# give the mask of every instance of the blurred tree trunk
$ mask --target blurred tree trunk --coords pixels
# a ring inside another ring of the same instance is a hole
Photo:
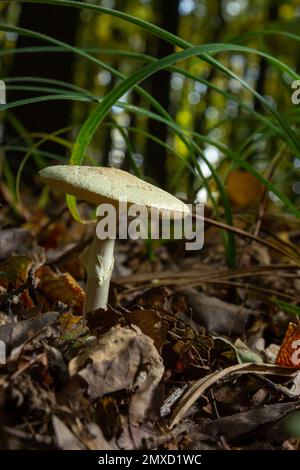
[[[75,41],[78,22],[78,9],[62,7],[50,5],[22,4],[19,22],[19,27],[30,29],[59,39],[73,45]],[[40,77],[72,82],[73,65],[74,57],[69,53],[27,53],[25,54],[16,54],[10,73],[10,77]],[[51,101],[42,103],[20,107],[13,110],[13,114],[29,132],[42,132],[49,133],[69,125],[72,106],[72,101]],[[17,48],[35,46],[47,46],[51,44],[32,38],[19,35],[17,42]],[[28,92],[11,90],[8,94],[8,102],[23,99],[32,95]],[[17,136],[16,130],[6,122],[5,131],[6,142]],[[50,142],[42,148],[49,151],[62,150]]]
[[[268,66],[268,61],[262,56],[259,60],[259,72],[256,84],[256,91],[263,97],[265,93],[265,88],[267,76]],[[276,21],[278,18],[278,3],[271,0],[266,6],[266,10],[265,23],[266,28],[270,27],[270,23]],[[254,107],[255,111],[260,111],[263,107],[261,102],[256,96],[254,99]]]
[[[155,180],[160,186],[165,187],[167,178],[166,171],[166,163],[167,157],[165,149],[153,141],[149,140],[146,147],[145,164],[145,170],[147,175]],[[160,0],[155,4],[155,9],[160,15],[160,19],[159,26],[176,35],[179,21],[179,13],[178,8],[179,4],[179,0]],[[150,91],[152,96],[163,106],[166,111],[169,107],[170,72],[162,72],[154,74],[151,78],[151,87]],[[158,38],[156,50],[151,52],[157,59],[168,55],[174,52],[174,45]],[[149,132],[164,141],[166,141],[168,131],[166,126],[158,121],[149,120]]]

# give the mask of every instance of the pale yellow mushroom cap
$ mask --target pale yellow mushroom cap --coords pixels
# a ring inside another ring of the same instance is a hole
[[[116,168],[83,166],[59,165],[55,165],[41,170],[39,173],[42,179],[48,186],[87,201],[98,205],[102,203],[111,203],[116,206],[120,202],[125,202],[129,204],[136,204],[141,205],[158,210],[163,216],[169,214],[171,218],[183,218],[188,215],[190,211],[188,206],[174,196],[159,188],[125,171]]]

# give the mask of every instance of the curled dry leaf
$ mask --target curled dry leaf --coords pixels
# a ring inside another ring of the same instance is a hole
[[[170,295],[170,291],[164,286],[158,286],[146,290],[140,295],[136,298],[136,303],[146,309],[157,309],[161,310],[165,309],[165,305],[168,297]]]
[[[248,318],[251,311],[242,306],[234,305],[214,297],[208,296],[192,288],[180,289],[180,293],[184,295],[188,304],[191,308],[193,313],[193,319],[203,325],[211,332],[222,334],[237,336],[244,333]]]
[[[100,398],[107,394],[126,389],[132,393],[130,405],[130,412],[131,422],[137,423],[144,420],[150,407],[154,391],[161,379],[164,371],[163,363],[151,339],[147,336],[136,326],[128,329],[117,325],[100,338],[96,346],[90,348],[70,361],[69,366],[70,375],[78,374],[88,383],[88,394],[93,399]]]
[[[11,350],[20,346],[30,339],[30,338],[35,336],[41,331],[54,323],[58,317],[59,314],[56,312],[48,312],[38,316],[38,317],[32,320],[26,320],[12,323],[8,323],[4,325],[0,326],[0,340],[4,342],[9,349]]]
[[[276,363],[280,366],[300,369],[300,326],[290,322],[276,360]]]
[[[48,267],[44,266],[37,271],[36,275],[39,280],[38,284],[38,288],[48,300],[54,303],[60,301],[72,308],[73,312],[80,315],[82,313],[85,296],[84,290],[80,287],[74,278],[68,273],[57,274]]]

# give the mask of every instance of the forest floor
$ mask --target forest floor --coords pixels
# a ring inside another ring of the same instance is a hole
[[[10,221],[8,208],[2,205],[0,212],[7,225],[0,233],[0,340],[6,344],[6,364],[0,365],[0,440],[2,448],[15,449],[234,449],[300,449],[300,373],[295,362],[291,362],[291,338],[300,338],[296,305],[300,300],[300,268],[294,257],[300,258],[297,247],[300,231],[288,221],[267,220],[255,240],[245,237],[241,221],[236,237],[238,268],[229,270],[226,264],[220,229],[211,223],[205,223],[205,247],[199,252],[185,252],[183,243],[154,244],[155,260],[149,261],[147,244],[137,241],[117,241],[108,311],[96,311],[82,317],[85,274],[77,256],[89,240],[91,229],[72,222],[68,211],[36,212],[17,224]],[[289,323],[289,332],[278,356]]]

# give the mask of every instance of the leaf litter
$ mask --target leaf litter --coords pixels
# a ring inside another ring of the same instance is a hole
[[[118,242],[108,310],[91,312],[84,319],[82,312],[84,301],[84,272],[77,258],[89,237],[66,216],[57,224],[47,223],[40,236],[33,236],[40,231],[35,227],[5,228],[0,235],[0,338],[6,345],[6,363],[0,365],[0,385],[1,447],[9,449],[225,449],[248,449],[252,448],[291,449],[299,448],[300,373],[296,364],[290,363],[291,331],[298,339],[297,300],[287,303],[287,298],[294,298],[298,288],[300,271],[296,262],[284,257],[284,247],[273,250],[267,235],[262,245],[255,239],[247,244],[247,256],[239,269],[229,270],[224,263],[224,255],[217,227],[209,226],[206,246],[199,254],[177,253],[171,244],[157,247],[155,259],[150,262],[144,245],[137,241]],[[239,254],[244,253],[244,240],[242,236],[238,241]]]

